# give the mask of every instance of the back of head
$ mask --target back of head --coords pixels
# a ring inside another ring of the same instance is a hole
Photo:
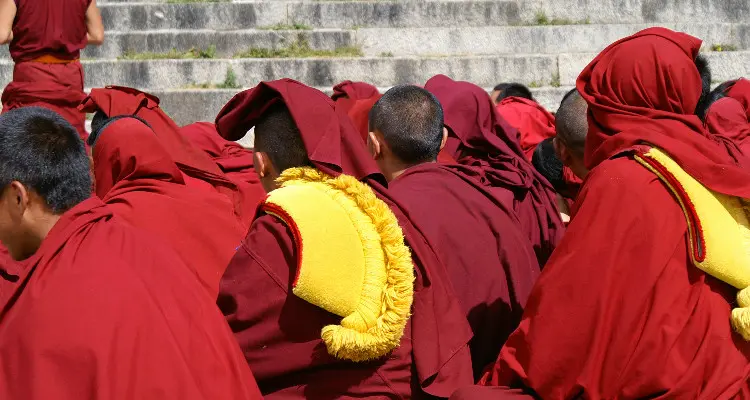
[[[375,104],[370,112],[369,123],[370,131],[382,134],[392,153],[402,162],[408,164],[414,164],[436,160],[442,143],[444,119],[442,107],[436,97],[425,89],[411,85],[401,85],[392,88],[386,92],[380,100]]]
[[[311,164],[299,130],[294,121],[288,109],[283,103],[280,102],[268,108],[260,118],[255,126],[255,150],[267,154],[276,169],[280,173],[289,168],[310,166]]]
[[[501,83],[496,86],[493,90],[499,93],[495,101],[498,103],[504,99],[510,97],[516,97],[525,98],[530,100],[534,100],[533,96],[529,88],[522,84],[518,83]]]
[[[732,80],[723,83],[718,86],[713,90],[706,96],[704,101],[701,102],[696,110],[696,114],[705,122],[707,117],[708,112],[712,105],[721,99],[727,97],[729,90],[733,87],[737,80]]]
[[[588,127],[587,114],[588,106],[586,102],[581,96],[577,89],[572,89],[564,97],[556,114],[555,124],[557,137],[576,157],[583,158],[584,153],[586,136],[588,131]]]
[[[0,115],[0,183],[4,187],[16,180],[41,197],[50,211],[55,214],[61,214],[90,197],[92,185],[89,160],[84,145],[75,128],[57,113],[41,107],[28,107],[12,110]]]

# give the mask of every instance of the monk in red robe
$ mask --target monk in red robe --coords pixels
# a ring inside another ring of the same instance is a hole
[[[331,97],[335,104],[337,111],[342,111],[345,115],[358,100],[365,100],[380,96],[380,94],[377,88],[370,84],[363,82],[355,82],[347,80],[340,83],[333,87],[333,93]]]
[[[750,348],[746,311],[747,264],[741,259],[748,256],[738,223],[747,224],[726,216],[738,198],[750,198],[750,160],[713,141],[694,112],[702,93],[702,80],[695,63],[702,41],[688,35],[661,28],[650,28],[612,44],[590,63],[578,78],[577,88],[589,105],[589,132],[586,140],[585,161],[590,170],[576,204],[575,214],[565,236],[542,273],[530,297],[521,325],[508,339],[495,366],[489,370],[481,383],[499,387],[466,389],[454,395],[456,399],[501,398],[505,387],[514,387],[543,399],[665,398],[718,399],[749,398]],[[719,219],[729,222],[716,230]]]
[[[81,110],[90,113],[96,112],[92,124],[92,131],[97,131],[108,118],[125,115],[136,116],[147,122],[179,168],[187,185],[221,193],[230,198],[236,216],[243,226],[248,228],[261,195],[256,187],[230,179],[206,153],[192,144],[180,131],[180,127],[159,107],[159,99],[152,95],[127,87],[110,86],[106,88],[94,88],[80,106]]]
[[[81,51],[87,44],[98,45],[103,44],[104,30],[96,0],[0,0],[0,44],[10,43],[10,54],[15,63],[12,82],[6,87],[2,95],[3,112],[20,107],[36,105],[52,109],[64,117],[77,129],[83,139],[87,136],[85,128],[85,115],[77,110],[78,105],[85,96],[83,70],[79,60]]]
[[[92,140],[96,195],[107,204],[112,212],[134,226],[153,233],[171,245],[196,275],[213,299],[217,297],[219,281],[246,232],[234,216],[229,199],[219,193],[194,188],[186,185],[181,173],[151,129],[142,122],[134,118],[127,117],[109,120]]]
[[[743,78],[738,80],[728,81],[716,87],[709,96],[704,106],[705,110],[699,110],[699,114],[703,119],[707,130],[712,133],[712,137],[727,147],[729,151],[740,150],[746,154],[750,155],[750,109],[748,105],[750,101],[750,82]]]
[[[17,283],[12,290],[3,290],[0,297],[0,398],[37,400],[48,399],[261,399],[260,393],[236,343],[214,303],[176,253],[156,237],[122,223],[100,199],[90,196],[91,180],[86,150],[75,129],[59,115],[45,108],[28,107],[9,111],[0,117],[0,160],[3,188],[0,198],[0,239],[15,260],[24,260],[1,274],[0,279]]]
[[[527,159],[531,161],[532,156],[537,145],[544,140],[555,136],[555,117],[548,111],[533,99],[512,96],[503,98],[496,106],[497,111],[506,122],[517,130],[519,143]]]
[[[470,178],[469,167],[437,163],[438,153],[447,138],[441,105],[431,93],[419,87],[406,85],[392,88],[378,101],[371,112],[369,142],[370,151],[389,182],[389,194],[404,207],[412,222],[419,228],[448,270],[454,288],[473,331],[473,338],[470,344],[474,369],[476,378],[490,364],[494,362],[505,339],[518,325],[526,301],[539,271],[539,266],[528,237],[521,231],[520,224],[514,212],[480,183]]]
[[[437,97],[445,110],[445,124],[449,132],[445,149],[459,164],[473,167],[473,177],[496,193],[517,215],[523,230],[530,238],[539,262],[543,266],[563,234],[564,226],[559,213],[553,188],[533,167],[525,157],[517,140],[516,130],[510,126],[500,117],[486,92],[477,86],[467,82],[454,81],[443,75],[438,75],[428,81],[424,87]]]
[[[323,93],[293,80],[270,81],[235,96],[218,114],[216,126],[227,140],[239,140],[250,128],[255,127],[255,166],[269,194],[245,239],[223,277],[218,304],[226,316],[266,398],[418,398],[428,394],[445,398],[464,382],[473,381],[468,343],[472,332],[454,292],[446,270],[426,240],[382,185],[384,180],[350,121],[335,111],[333,102]],[[389,237],[401,234],[411,249],[388,250],[387,271],[392,271],[393,260],[398,260],[404,274],[414,274],[413,285],[388,272],[388,280],[363,289],[361,277],[381,276],[382,258],[369,256],[399,241]],[[360,310],[353,315],[337,306],[345,296],[340,290],[350,290],[369,294],[383,286],[399,285],[400,290],[389,289],[371,299],[369,311]],[[344,230],[346,224],[334,210],[347,210],[346,221],[358,221],[356,230]],[[359,260],[364,254],[370,261],[365,265],[377,268],[352,275],[350,271],[359,271]],[[368,220],[379,228],[357,245],[358,232],[369,232]],[[412,302],[411,318],[400,312],[408,312],[402,302]],[[329,271],[329,277],[310,283],[322,271]],[[341,200],[340,206],[328,208],[331,199]],[[351,319],[366,319],[353,328]],[[342,340],[341,332],[351,333],[350,339]],[[331,289],[320,292],[321,284]],[[381,310],[390,315],[385,321]]]

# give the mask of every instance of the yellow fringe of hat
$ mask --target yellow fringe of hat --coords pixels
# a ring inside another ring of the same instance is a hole
[[[264,211],[278,217],[292,230],[299,255],[297,274],[293,283],[293,294],[342,318],[340,325],[329,325],[322,329],[321,336],[330,354],[338,358],[359,362],[382,358],[399,345],[409,318],[413,295],[414,272],[411,253],[404,241],[403,233],[395,216],[386,203],[378,199],[370,187],[347,175],[332,177],[312,168],[292,168],[284,171],[278,181],[282,187],[271,192],[263,206]]]
[[[651,148],[647,153],[634,156],[636,160],[659,177],[662,182],[666,184],[678,200],[685,214],[688,224],[688,233],[691,258],[694,265],[706,273],[740,290],[737,298],[739,307],[732,310],[731,321],[733,328],[746,340],[750,341],[750,226],[748,219],[746,200],[711,191],[684,171],[679,165],[660,149]]]

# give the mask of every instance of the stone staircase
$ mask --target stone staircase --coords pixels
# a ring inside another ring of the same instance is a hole
[[[212,121],[223,104],[241,89],[254,86],[258,81],[289,77],[330,92],[330,87],[343,80],[362,80],[383,88],[402,83],[423,83],[438,72],[491,89],[498,82],[515,81],[530,85],[541,103],[554,110],[565,91],[573,86],[578,73],[601,49],[617,39],[652,25],[664,26],[702,37],[717,82],[746,75],[750,67],[750,0],[410,0],[292,1],[288,0],[242,1],[160,0],[99,0],[107,32],[104,46],[86,49],[82,56],[86,74],[86,87],[98,87],[110,84],[137,87],[158,95],[166,112],[183,125],[198,120]],[[0,53],[0,84],[11,79],[12,67],[5,47]]]

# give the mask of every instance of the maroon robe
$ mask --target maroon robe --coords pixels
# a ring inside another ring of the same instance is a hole
[[[216,124],[221,135],[230,140],[240,139],[272,105],[283,101],[297,125],[310,160],[317,169],[334,176],[344,173],[359,178],[369,184],[381,200],[388,204],[398,219],[413,254],[416,278],[413,312],[400,345],[389,357],[366,363],[354,363],[336,359],[328,354],[320,336],[321,327],[341,319],[291,294],[291,278],[296,268],[296,248],[290,230],[274,216],[259,214],[223,278],[218,304],[226,316],[265,395],[269,398],[385,398],[422,397],[425,393],[446,397],[460,386],[473,380],[468,343],[471,337],[471,330],[450,283],[448,273],[422,235],[380,183],[382,178],[349,118],[336,112],[332,101],[323,93],[288,79],[260,83],[256,88],[238,94],[219,113]]]
[[[13,290],[0,292],[0,398],[29,400],[68,399],[122,400],[135,399],[213,400],[218,399],[256,400],[261,398],[253,377],[219,311],[177,254],[157,238],[124,224],[98,198],[91,198],[65,212],[50,231],[35,254],[0,277],[5,280],[14,277],[18,283]]]
[[[477,181],[468,177],[463,166],[447,166],[436,163],[426,163],[408,169],[389,184],[389,192],[403,207],[409,218],[422,232],[448,270],[451,281],[473,331],[473,338],[470,344],[475,375],[477,379],[485,367],[494,362],[506,338],[517,327],[529,294],[539,272],[539,266],[529,239],[521,230],[515,213]]]

